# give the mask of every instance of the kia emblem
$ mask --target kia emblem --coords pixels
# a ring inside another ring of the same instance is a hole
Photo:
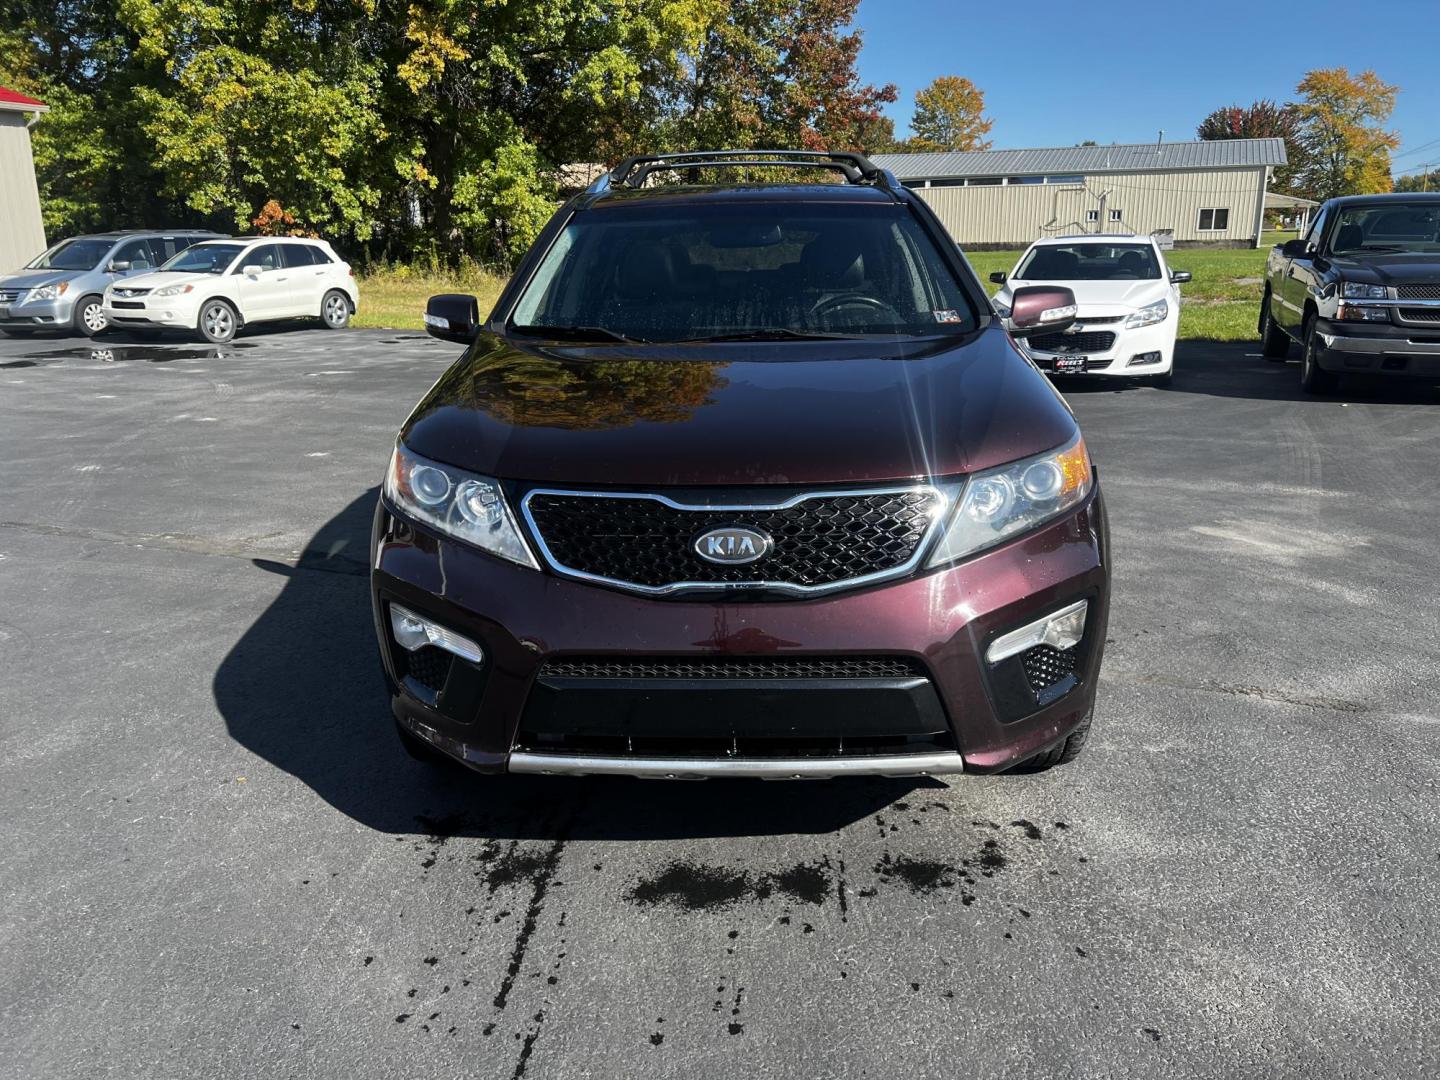
[[[703,559],[714,564],[733,565],[753,563],[767,555],[773,545],[772,538],[763,532],[745,527],[732,526],[713,529],[698,536],[694,542],[694,550]]]

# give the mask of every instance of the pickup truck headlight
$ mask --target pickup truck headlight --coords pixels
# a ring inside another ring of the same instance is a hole
[[[1388,289],[1382,285],[1346,281],[1342,283],[1341,294],[1343,298],[1352,299],[1388,299]]]
[[[189,293],[193,291],[194,287],[192,284],[182,284],[163,287],[155,290],[152,295],[155,297],[169,297]]]
[[[999,543],[1069,511],[1087,497],[1093,485],[1093,475],[1083,438],[1078,435],[1064,447],[970,476],[950,522],[927,565],[933,567],[951,562]]]
[[[37,301],[54,300],[65,294],[68,289],[69,281],[41,286],[31,291],[26,300]]]
[[[1140,308],[1128,317],[1124,324],[1126,328],[1137,328],[1152,325],[1162,321],[1168,316],[1168,303],[1164,298],[1153,303]]]
[[[407,514],[447,534],[501,558],[535,569],[538,565],[520,533],[500,485],[496,480],[422,458],[398,443],[386,475],[384,493],[391,502]]]

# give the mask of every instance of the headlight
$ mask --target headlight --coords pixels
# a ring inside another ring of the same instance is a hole
[[[424,459],[398,444],[387,472],[384,488],[385,495],[407,514],[447,534],[497,556],[536,569],[538,565],[520,534],[498,481]]]
[[[1382,285],[1346,281],[1342,283],[1342,297],[1350,299],[1388,299],[1388,289]]]
[[[32,291],[28,296],[28,300],[54,300],[63,295],[68,289],[69,282],[61,282],[54,284],[44,285]]]
[[[1156,302],[1140,308],[1127,318],[1125,324],[1125,328],[1137,328],[1155,324],[1164,320],[1168,314],[1168,303],[1164,298]]]
[[[1084,440],[1078,435],[1065,447],[974,475],[968,481],[954,515],[927,565],[934,568],[994,545],[1060,515],[1082,502],[1094,484]]]
[[[156,297],[169,297],[189,293],[193,291],[194,287],[191,283],[182,285],[174,285],[161,288],[154,291],[152,295]]]

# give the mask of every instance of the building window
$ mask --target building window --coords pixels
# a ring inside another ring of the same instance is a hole
[[[1055,175],[1046,177],[1046,183],[1051,184],[1082,184],[1084,179],[1082,175]]]
[[[1006,179],[1006,185],[1021,185],[1042,184],[1045,178],[1042,176],[1013,176]]]
[[[1198,231],[1223,231],[1228,229],[1228,218],[1229,212],[1228,208],[1204,208],[1199,211]]]
[[[1099,211],[1095,209],[1086,210],[1086,221],[1089,223],[1094,223],[1099,221]]]
[[[1113,223],[1118,223],[1122,221],[1123,211],[1119,209],[1109,209],[1109,221]]]
[[[973,177],[968,180],[968,186],[996,186],[1002,183],[1003,178],[999,177]]]
[[[942,178],[940,179],[933,179],[927,182],[927,186],[934,187],[952,187],[964,186],[965,182],[964,178]]]

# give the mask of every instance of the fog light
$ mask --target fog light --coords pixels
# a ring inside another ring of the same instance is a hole
[[[426,645],[432,645],[467,660],[478,663],[483,661],[484,655],[479,646],[472,640],[447,629],[400,606],[391,604],[390,611],[393,635],[397,643],[404,649],[412,652]]]
[[[986,657],[989,663],[994,664],[1040,645],[1047,645],[1062,651],[1072,648],[1082,640],[1089,601],[1083,600],[1067,606],[1023,627],[1005,634],[995,640],[987,650]]]
[[[1159,363],[1163,357],[1160,351],[1150,351],[1141,354],[1137,354],[1129,360],[1127,366],[1139,366]]]

